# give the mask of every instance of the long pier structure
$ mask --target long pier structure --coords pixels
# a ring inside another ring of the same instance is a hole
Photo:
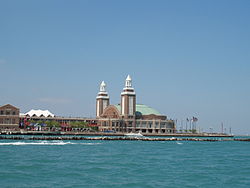
[[[250,141],[250,138],[228,138],[224,139],[218,138],[184,138],[168,137],[166,138],[162,137],[158,138],[152,137],[129,137],[125,136],[113,137],[102,136],[96,137],[91,137],[71,136],[33,136],[25,137],[18,135],[11,135],[5,136],[7,135],[2,135],[1,137],[0,135],[0,140],[98,140],[117,141],[205,141],[209,142],[224,141]]]

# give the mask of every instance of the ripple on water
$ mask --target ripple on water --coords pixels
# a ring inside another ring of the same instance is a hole
[[[217,187],[237,188],[246,187],[250,184],[250,160],[249,143],[233,142],[185,142],[181,145],[174,142],[145,142],[123,141],[95,141],[91,142],[81,141],[59,141],[55,142],[51,141],[31,141],[14,142],[6,140],[0,142],[0,179],[1,187],[108,187],[169,187],[173,188],[178,187],[200,187],[204,188]]]

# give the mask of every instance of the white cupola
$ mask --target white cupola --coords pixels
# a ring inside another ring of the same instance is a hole
[[[131,75],[128,75],[125,82],[125,87],[127,88],[131,88],[132,86],[132,80],[130,76]]]
[[[106,85],[104,81],[102,81],[100,85],[100,92],[106,92]]]

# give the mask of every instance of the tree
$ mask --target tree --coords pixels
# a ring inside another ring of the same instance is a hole
[[[192,129],[191,132],[193,133],[197,133],[197,130],[196,129]]]
[[[76,121],[72,121],[71,123],[70,121],[70,126],[73,128],[88,128],[88,123],[84,122]]]
[[[92,130],[97,132],[98,131],[98,127],[91,127]]]
[[[47,127],[51,129],[52,128],[54,127],[59,128],[60,127],[60,123],[56,121],[52,120],[54,121],[46,121],[45,123]]]

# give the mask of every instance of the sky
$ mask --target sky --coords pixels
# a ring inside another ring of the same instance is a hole
[[[155,0],[73,0],[42,0],[38,1],[28,0],[0,0],[0,106],[9,103],[18,107],[24,113],[32,109],[47,109],[59,116],[88,117],[95,117],[95,99],[102,79],[106,82],[111,104],[116,104],[120,102],[120,95],[125,83],[126,75],[131,75],[137,96],[137,103],[145,104],[154,108],[171,119],[177,119],[177,126],[181,127],[181,121],[185,124],[186,118],[198,117],[197,126],[206,131],[221,132],[221,123],[226,129],[227,133],[231,127],[233,134],[250,134],[250,34],[250,1],[246,0]]]

